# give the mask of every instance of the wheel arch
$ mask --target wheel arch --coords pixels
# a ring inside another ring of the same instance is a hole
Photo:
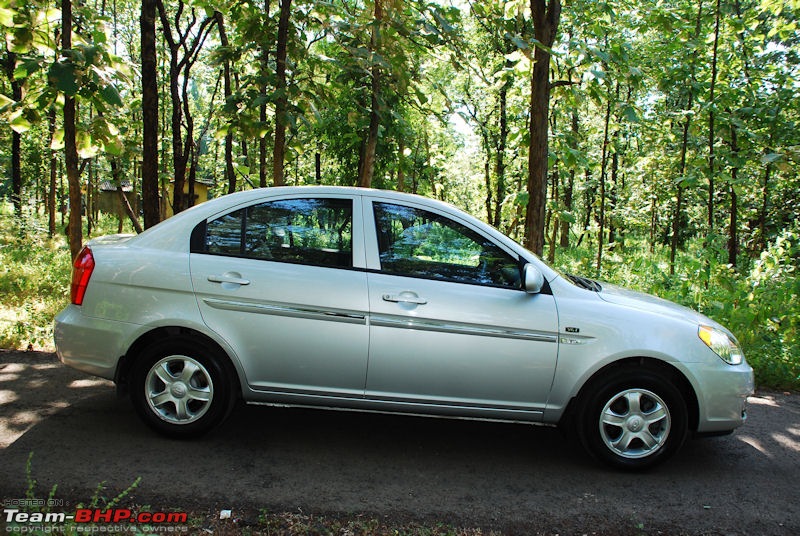
[[[170,339],[179,336],[187,336],[204,344],[223,357],[223,362],[234,385],[232,385],[239,399],[242,395],[242,385],[239,371],[230,354],[221,344],[209,336],[195,329],[182,326],[160,326],[152,329],[140,335],[129,347],[126,353],[119,359],[114,381],[117,386],[118,395],[126,395],[128,391],[131,372],[138,356],[148,347],[157,342]]]
[[[575,396],[571,398],[558,425],[567,431],[572,425],[576,411],[586,393],[591,391],[597,384],[602,383],[611,372],[621,369],[629,369],[644,368],[658,373],[673,382],[680,392],[684,400],[688,414],[688,425],[690,431],[697,431],[700,415],[697,395],[689,379],[676,367],[669,363],[656,358],[640,356],[621,359],[608,364],[594,372],[581,387]]]

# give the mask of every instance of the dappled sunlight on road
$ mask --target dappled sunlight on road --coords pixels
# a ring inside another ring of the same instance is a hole
[[[756,439],[746,435],[740,435],[736,437],[740,441],[754,448],[762,454],[770,458],[774,456],[762,445],[760,441]]]
[[[764,456],[770,459],[789,457],[797,459],[800,452],[800,405],[794,396],[784,393],[761,394],[749,397],[748,401],[751,415],[744,427],[737,431],[735,437],[738,441],[751,447]],[[751,418],[756,407],[761,411],[780,411],[789,417],[781,430],[770,429],[762,420]]]
[[[98,387],[105,389],[114,385],[106,380],[88,378],[84,375],[61,365],[51,353],[11,351],[0,351],[0,448],[8,447],[33,427],[45,419],[68,407],[76,398],[75,389],[85,389],[85,394],[81,393],[78,398],[95,393]]]

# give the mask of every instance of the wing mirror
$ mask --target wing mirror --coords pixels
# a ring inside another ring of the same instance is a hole
[[[523,270],[524,290],[530,294],[537,294],[541,291],[544,284],[544,277],[541,271],[531,263],[527,263],[524,267]]]

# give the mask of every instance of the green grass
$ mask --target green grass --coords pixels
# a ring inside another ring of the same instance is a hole
[[[758,259],[749,260],[742,256],[743,265],[736,271],[717,260],[724,258],[724,237],[719,237],[708,245],[699,240],[692,241],[677,257],[675,274],[670,276],[668,248],[658,247],[652,252],[644,241],[630,238],[605,253],[602,268],[598,275],[595,264],[596,250],[586,245],[557,252],[555,265],[562,271],[592,277],[659,296],[702,312],[726,326],[739,338],[749,363],[755,368],[758,387],[800,390],[800,280],[797,276],[800,265],[800,230],[785,232],[771,243]],[[52,319],[69,302],[70,264],[68,248],[63,233],[53,238],[48,238],[44,217],[26,215],[21,219],[14,216],[6,203],[0,206],[0,348],[21,348],[52,349]],[[93,235],[111,234],[117,232],[117,219],[111,216],[102,216]]]
[[[48,236],[46,216],[26,214],[21,218],[16,217],[8,203],[0,203],[0,348],[50,350],[54,348],[52,326],[54,316],[69,303],[71,271],[71,261],[65,234],[59,225],[58,233],[52,238]],[[117,232],[117,218],[102,214],[92,235],[97,236]],[[124,232],[133,232],[127,227]]]

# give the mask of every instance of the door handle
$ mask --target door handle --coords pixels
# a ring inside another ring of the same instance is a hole
[[[239,285],[249,285],[251,281],[238,277],[233,277],[225,275],[210,275],[207,279],[211,282],[217,283]]]
[[[404,291],[399,294],[395,295],[391,294],[384,294],[381,298],[385,301],[399,303],[407,303],[420,305],[427,304],[427,300],[418,296],[414,293],[409,291]]]

